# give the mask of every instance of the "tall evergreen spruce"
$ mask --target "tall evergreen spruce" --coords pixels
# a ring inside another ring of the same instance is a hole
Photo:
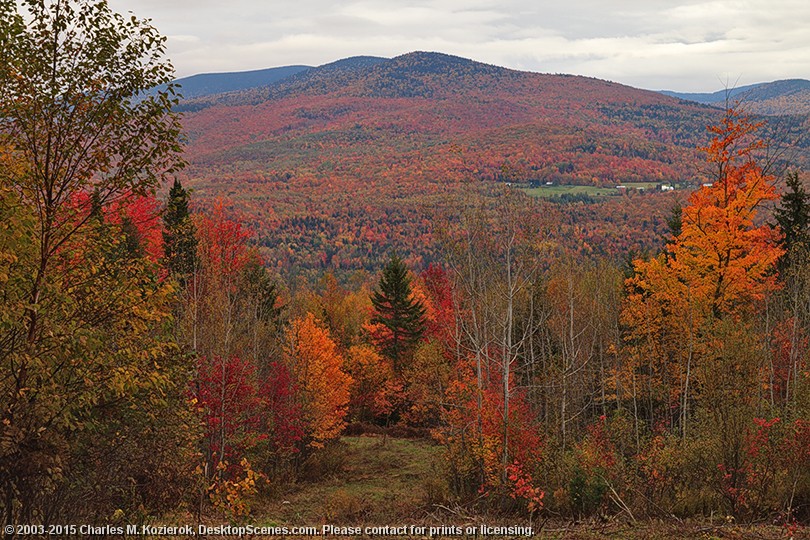
[[[392,360],[396,371],[401,370],[403,357],[412,346],[422,337],[425,327],[425,308],[421,301],[417,301],[413,298],[410,280],[407,268],[401,259],[394,253],[383,271],[378,290],[374,291],[371,298],[375,311],[372,322],[381,324],[389,330],[390,334],[383,344],[382,353]]]
[[[788,266],[791,259],[795,259],[801,253],[806,253],[810,246],[810,195],[806,192],[797,172],[790,172],[787,177],[786,182],[788,190],[781,196],[781,204],[775,211],[775,219],[784,236],[782,241],[782,245],[786,252],[780,263],[780,268],[784,269]]]
[[[669,241],[673,241],[681,235],[683,225],[682,218],[683,209],[679,201],[677,201],[672,207],[670,211],[670,215],[666,222],[669,229],[670,238],[666,239]]]
[[[190,216],[188,204],[188,192],[182,186],[176,178],[170,192],[163,218],[164,228],[163,234],[164,246],[164,254],[167,268],[183,285],[188,277],[194,270],[196,261],[197,240],[195,228]]]
[[[123,256],[132,259],[137,259],[144,256],[144,250],[141,237],[137,228],[129,216],[122,216],[121,227],[123,238],[123,243],[120,249]]]

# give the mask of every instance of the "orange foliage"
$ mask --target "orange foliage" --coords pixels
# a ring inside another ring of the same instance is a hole
[[[776,278],[773,269],[776,261],[783,252],[777,245],[777,231],[768,225],[755,226],[754,221],[761,203],[778,198],[774,186],[775,178],[765,172],[755,159],[753,153],[765,145],[761,140],[748,140],[761,124],[753,124],[733,110],[728,110],[720,125],[709,128],[714,137],[706,150],[708,162],[717,168],[712,186],[705,186],[693,193],[683,211],[682,233],[669,248],[673,258],[670,266],[679,277],[691,287],[693,296],[706,301],[714,316],[730,313],[743,304],[763,298],[764,293],[775,288]]]
[[[324,442],[337,437],[345,426],[345,418],[349,401],[349,389],[352,382],[351,377],[342,370],[343,360],[328,332],[310,312],[304,318],[293,321],[287,333],[290,348],[291,362],[300,390],[307,434],[311,439],[310,445],[314,447],[322,447]]]
[[[752,154],[763,145],[761,141],[749,139],[759,126],[729,110],[719,125],[709,128],[715,137],[705,150],[708,162],[716,169],[714,183],[705,185],[690,196],[688,205],[683,208],[681,234],[667,247],[668,257],[634,262],[636,274],[628,283],[637,294],[631,294],[631,302],[640,295],[659,294],[671,299],[690,300],[702,316],[720,317],[734,313],[752,301],[761,299],[766,292],[777,287],[773,270],[776,261],[783,252],[777,243],[777,232],[768,225],[756,226],[754,222],[760,205],[777,197],[773,184],[775,179],[763,171]]]
[[[704,348],[711,348],[705,337],[719,320],[728,317],[736,319],[752,310],[759,299],[777,287],[774,266],[783,250],[777,245],[777,232],[767,224],[756,225],[757,212],[762,203],[776,198],[772,177],[757,163],[754,153],[764,144],[753,136],[759,126],[729,109],[719,125],[709,128],[714,138],[704,150],[714,175],[713,182],[705,185],[690,196],[688,205],[683,208],[681,234],[667,246],[666,253],[647,261],[634,260],[635,275],[627,280],[628,294],[622,313],[622,321],[631,329],[627,336],[632,361],[625,366],[630,369],[644,364],[648,369],[634,373],[627,371],[617,374],[616,384],[629,388],[636,383],[648,387],[656,400],[675,406],[686,386],[684,380],[691,361]],[[645,384],[644,377],[650,377],[655,384]]]
[[[371,421],[378,417],[387,417],[393,410],[392,394],[396,394],[394,386],[399,386],[394,382],[395,377],[391,361],[381,356],[373,347],[364,344],[352,346],[347,353],[347,371],[352,376],[351,395],[351,409],[358,419],[364,421]]]

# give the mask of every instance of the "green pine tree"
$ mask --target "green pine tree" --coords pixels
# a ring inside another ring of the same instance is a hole
[[[670,237],[668,240],[673,241],[682,233],[682,215],[683,209],[679,201],[676,201],[670,211],[670,217],[665,220],[669,229]]]
[[[785,254],[780,262],[780,269],[786,268],[791,260],[810,250],[810,195],[806,192],[797,172],[792,172],[787,175],[786,183],[788,190],[781,196],[781,205],[775,209],[774,214],[777,224],[784,234],[782,245],[785,250]]]
[[[265,266],[264,267],[259,259],[252,259],[247,264],[244,270],[248,293],[254,298],[255,306],[255,315],[258,320],[280,326],[282,317],[283,307],[276,306],[279,295],[278,287]]]
[[[122,255],[126,258],[140,258],[144,256],[144,250],[139,232],[132,219],[127,216],[123,216],[121,223],[121,230],[123,237],[123,242],[120,248]]]
[[[422,337],[425,326],[425,308],[421,301],[417,301],[413,298],[410,279],[407,268],[403,261],[394,253],[384,269],[378,289],[373,292],[371,300],[375,310],[372,322],[382,324],[391,332],[382,345],[382,353],[392,360],[395,370],[400,371],[403,358],[411,348]]]
[[[189,275],[193,273],[196,265],[197,245],[196,230],[190,216],[188,204],[189,198],[188,193],[176,178],[174,184],[169,193],[167,204],[163,217],[164,229],[163,233],[165,265],[170,271],[183,285]]]

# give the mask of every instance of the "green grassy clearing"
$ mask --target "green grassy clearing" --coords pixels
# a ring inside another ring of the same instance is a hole
[[[572,195],[583,194],[590,196],[606,196],[619,195],[621,192],[614,187],[604,187],[581,185],[555,185],[551,186],[542,186],[534,188],[525,188],[524,191],[531,196],[543,198],[548,198],[568,194]],[[630,189],[636,189],[653,190],[657,188],[658,182],[638,182],[634,183],[627,183],[621,184]]]
[[[429,441],[387,438],[379,436],[342,437],[339,446],[324,450],[332,454],[328,459],[330,463],[340,463],[336,466],[316,467],[322,469],[320,478],[301,481],[291,487],[258,513],[265,516],[267,522],[292,525],[315,525],[323,523],[354,525],[361,523],[375,523],[384,524],[409,523],[422,517],[432,495],[431,490],[437,489],[441,474],[437,470],[442,448]]]

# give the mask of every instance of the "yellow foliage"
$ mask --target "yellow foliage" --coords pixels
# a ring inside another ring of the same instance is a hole
[[[268,481],[266,476],[253,470],[249,461],[244,457],[240,463],[239,473],[234,475],[233,479],[225,479],[222,474],[230,466],[224,461],[219,463],[217,467],[217,475],[214,481],[208,489],[210,500],[214,508],[224,513],[232,521],[248,516],[251,511],[251,505],[258,492],[257,483]]]

